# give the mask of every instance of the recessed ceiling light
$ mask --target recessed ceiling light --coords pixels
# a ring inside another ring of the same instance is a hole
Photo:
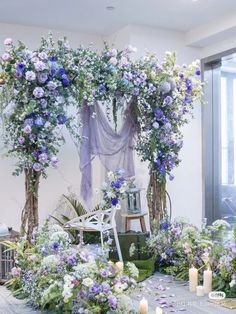
[[[115,7],[113,6],[108,6],[105,8],[109,11],[111,11],[115,9]]]
[[[198,0],[192,0],[192,2],[198,2]]]

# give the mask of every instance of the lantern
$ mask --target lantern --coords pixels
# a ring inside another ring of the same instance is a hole
[[[131,214],[137,214],[141,212],[141,208],[140,193],[141,189],[137,188],[132,186],[133,187],[130,187],[126,194],[127,194],[127,205],[128,213]]]

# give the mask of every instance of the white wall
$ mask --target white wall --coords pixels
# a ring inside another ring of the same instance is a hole
[[[199,224],[202,218],[202,195],[201,142],[201,109],[200,105],[196,105],[194,112],[195,118],[183,129],[184,137],[184,146],[181,154],[182,162],[178,169],[175,170],[176,179],[168,185],[168,191],[170,192],[173,204],[173,212],[174,216],[188,216],[192,222]],[[127,43],[137,47],[139,56],[144,54],[145,49],[157,53],[161,59],[167,50],[171,51],[173,50],[178,53],[180,63],[188,63],[195,59],[200,57],[201,49],[186,47],[183,34],[176,32],[137,26],[128,26],[105,39],[110,43],[114,43],[114,46],[122,49]],[[60,156],[61,164],[58,170],[49,170],[49,175],[47,180],[42,180],[40,188],[40,215],[41,221],[46,217],[49,212],[55,208],[58,199],[62,193],[66,193],[67,187],[71,185],[78,191],[80,183],[79,162],[77,153],[69,138],[67,144],[61,149]],[[4,222],[16,228],[19,226],[21,209],[24,204],[24,189],[23,176],[16,178],[11,176],[11,172],[14,167],[14,163],[12,159],[6,158],[0,158],[0,222]],[[46,35],[48,30],[36,28],[12,25],[0,24],[0,43],[7,37],[23,40],[31,48],[35,48],[40,39],[41,35]],[[93,41],[95,47],[101,49],[103,38],[92,35],[60,31],[53,31],[55,37],[66,35],[70,41],[72,46],[77,46],[81,43],[86,45]],[[147,165],[140,162],[137,156],[135,155],[137,183],[146,189],[148,182],[148,172]],[[94,187],[98,187],[103,175],[103,171],[98,161],[94,164]],[[145,193],[143,193],[142,202],[145,211],[146,209],[146,202]]]

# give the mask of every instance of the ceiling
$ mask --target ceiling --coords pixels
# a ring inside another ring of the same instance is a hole
[[[127,25],[134,24],[165,28],[186,32],[207,23],[215,21],[220,18],[229,14],[236,13],[236,0],[39,0],[0,0],[0,23],[7,23],[67,30],[108,35]],[[106,6],[114,6],[115,10],[107,10]]]

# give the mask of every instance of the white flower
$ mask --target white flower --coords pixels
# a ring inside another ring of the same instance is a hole
[[[2,56],[2,60],[5,61],[11,60],[10,59],[11,57],[9,53],[4,53]]]
[[[109,55],[112,57],[116,57],[117,55],[117,50],[114,48],[110,50]]]
[[[117,283],[116,285],[115,283],[114,290],[117,294],[123,293],[122,292],[127,289],[128,286],[127,283],[121,284],[123,283]]]
[[[34,63],[34,66],[37,72],[38,70],[39,72],[43,71],[46,67],[45,63],[41,61],[36,61],[38,62]]]
[[[165,260],[166,258],[167,260],[167,256],[166,253],[162,253],[161,256],[161,258]]]
[[[68,303],[70,299],[73,295],[74,282],[75,278],[72,276],[67,274],[67,275],[64,276],[64,283],[65,281],[63,288],[62,295],[64,299],[64,302],[67,303]]]
[[[36,79],[36,75],[35,72],[31,71],[27,71],[25,74],[26,78],[26,80],[30,81],[34,81]]]
[[[115,179],[115,174],[111,171],[110,170],[107,174],[109,180],[111,181]]]
[[[158,122],[154,122],[152,126],[154,127],[152,128],[158,129],[159,127],[159,123]]]
[[[229,228],[230,226],[230,225],[227,221],[220,219],[215,221],[212,223],[212,226],[218,229],[221,228]]]
[[[130,276],[133,278],[138,278],[139,274],[139,270],[138,269],[135,265],[134,263],[128,262],[126,263],[126,267]],[[135,246],[134,246],[134,250],[135,250]],[[134,242],[133,244],[134,245]]]
[[[52,271],[57,269],[60,263],[60,258],[58,256],[54,255],[49,255],[45,257],[44,257],[41,264],[43,268],[47,268]]]
[[[82,284],[87,287],[91,287],[94,283],[94,282],[91,278],[87,277],[88,278],[83,279]]]
[[[229,285],[232,289],[235,285],[236,287],[236,280],[234,278],[229,284]]]
[[[43,51],[44,52],[40,52],[38,55],[41,60],[47,60],[48,58],[48,57],[47,53]]]
[[[4,41],[4,45],[9,46],[11,46],[13,44],[13,40],[10,38],[6,38]]]
[[[112,65],[116,65],[118,61],[115,57],[111,57],[113,58],[110,58],[109,63]]]

